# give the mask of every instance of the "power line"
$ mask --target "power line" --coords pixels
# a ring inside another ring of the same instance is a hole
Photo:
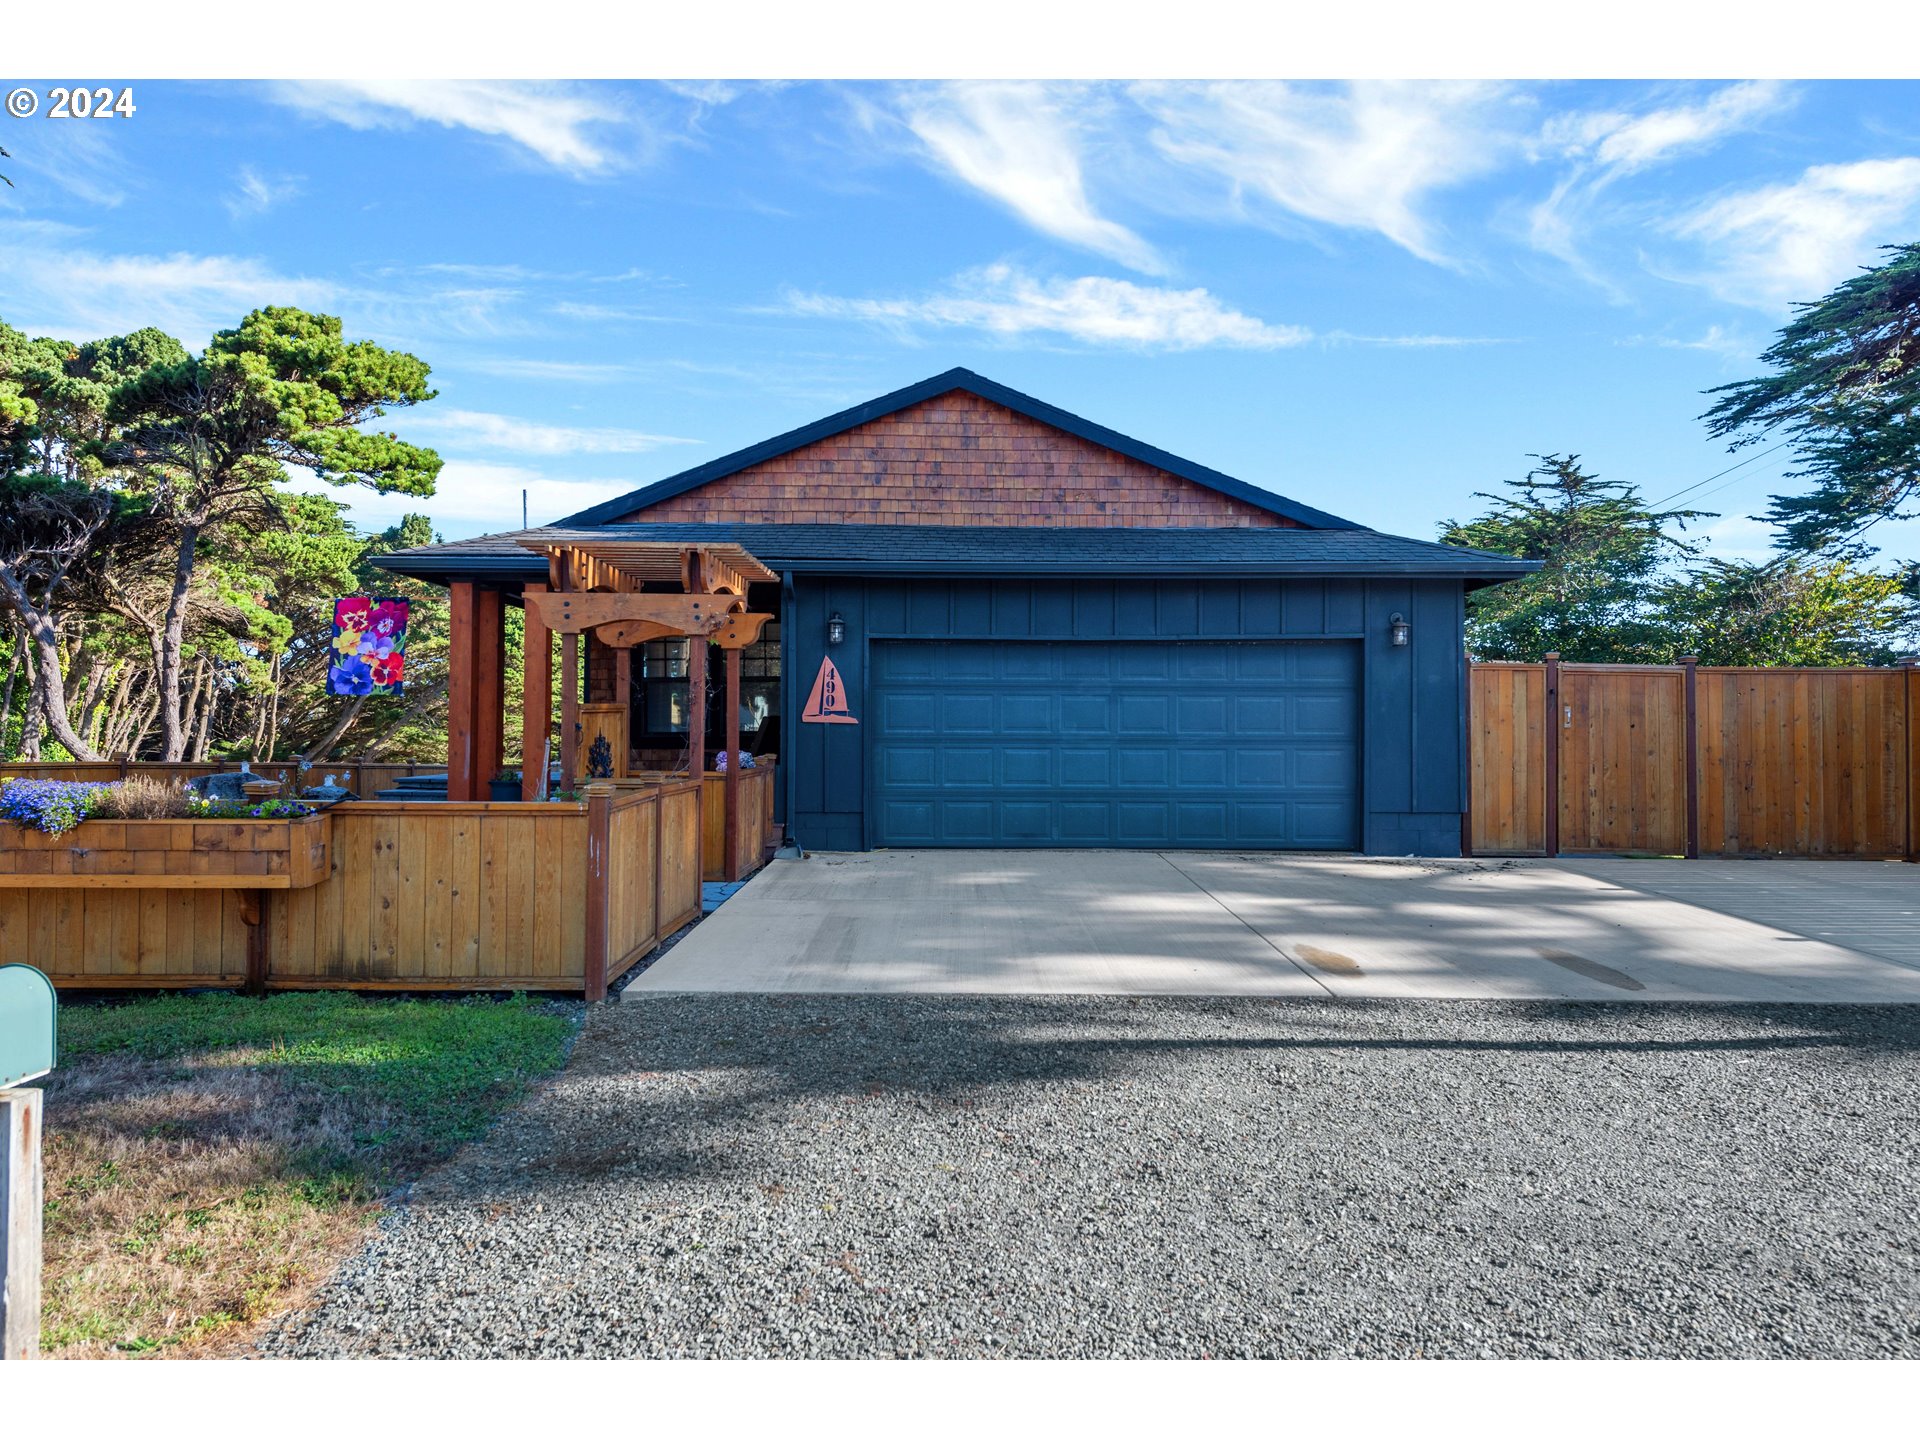
[[[1783,441],[1768,449],[1751,456],[1735,465],[1675,492],[1661,500],[1653,502],[1648,508],[1657,509],[1714,481],[1754,463],[1763,458],[1787,447],[1791,442]]]

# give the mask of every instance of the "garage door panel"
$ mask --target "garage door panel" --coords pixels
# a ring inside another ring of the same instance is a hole
[[[1094,695],[1064,694],[1059,699],[1060,728],[1062,733],[1073,735],[1108,735],[1113,731],[1112,698],[1106,694]]]
[[[1122,735],[1167,734],[1171,730],[1172,697],[1164,693],[1135,694],[1122,692],[1117,698],[1117,729]]]
[[[875,844],[894,845],[1355,847],[1358,843],[1358,649],[1347,642],[941,642],[889,641],[871,647]]]
[[[1045,694],[1001,695],[999,702],[999,734],[1006,735],[1024,733],[1049,736],[1057,732],[1054,696]]]
[[[1060,784],[1067,788],[1109,788],[1113,782],[1113,755],[1110,750],[1066,747],[1058,751]]]
[[[939,752],[941,759],[940,769],[942,782],[946,787],[959,789],[990,788],[995,784],[994,753],[992,749],[969,746],[950,746]]]
[[[942,734],[949,736],[959,734],[992,735],[996,733],[994,718],[994,697],[989,693],[949,693],[939,696],[938,712]]]
[[[1178,734],[1184,738],[1224,735],[1228,730],[1228,698],[1220,695],[1189,695],[1176,698],[1175,719]]]
[[[1054,770],[1055,752],[1049,749],[1022,747],[1008,747],[1001,752],[1001,783],[1015,787],[1050,787],[1055,783]]]

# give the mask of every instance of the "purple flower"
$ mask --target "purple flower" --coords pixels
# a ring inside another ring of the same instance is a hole
[[[15,779],[0,783],[0,818],[15,824],[57,835],[73,828],[87,819],[93,807],[94,798],[105,786],[97,782],[73,782],[46,780]]]
[[[365,661],[357,657],[349,657],[341,663],[332,666],[329,671],[328,686],[329,693],[337,695],[359,696],[371,694],[373,684],[371,672]]]

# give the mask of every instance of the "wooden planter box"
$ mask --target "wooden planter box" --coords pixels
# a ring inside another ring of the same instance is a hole
[[[302,889],[319,884],[330,872],[331,817],[325,812],[293,819],[173,820],[134,821],[89,820],[59,836],[11,825],[0,825],[0,887],[41,888],[81,888]]]

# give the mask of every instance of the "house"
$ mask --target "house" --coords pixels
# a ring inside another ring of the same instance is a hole
[[[448,585],[483,617],[560,578],[557,554],[636,555],[643,546],[722,547],[766,567],[744,583],[745,609],[771,618],[738,654],[737,700],[702,706],[688,688],[705,663],[684,638],[610,644],[589,631],[576,702],[625,705],[628,757],[636,767],[685,764],[697,710],[707,711],[705,748],[721,746],[730,719],[745,750],[778,753],[777,812],[799,844],[822,850],[944,846],[1236,848],[1458,854],[1468,779],[1464,599],[1470,589],[1530,573],[1533,562],[1386,534],[1230,477],[958,368],[660,481],[541,529],[406,550],[380,558],[389,570]],[[472,684],[456,699],[450,793],[480,799],[499,751],[498,692],[472,712]],[[626,588],[653,588],[635,571]]]

